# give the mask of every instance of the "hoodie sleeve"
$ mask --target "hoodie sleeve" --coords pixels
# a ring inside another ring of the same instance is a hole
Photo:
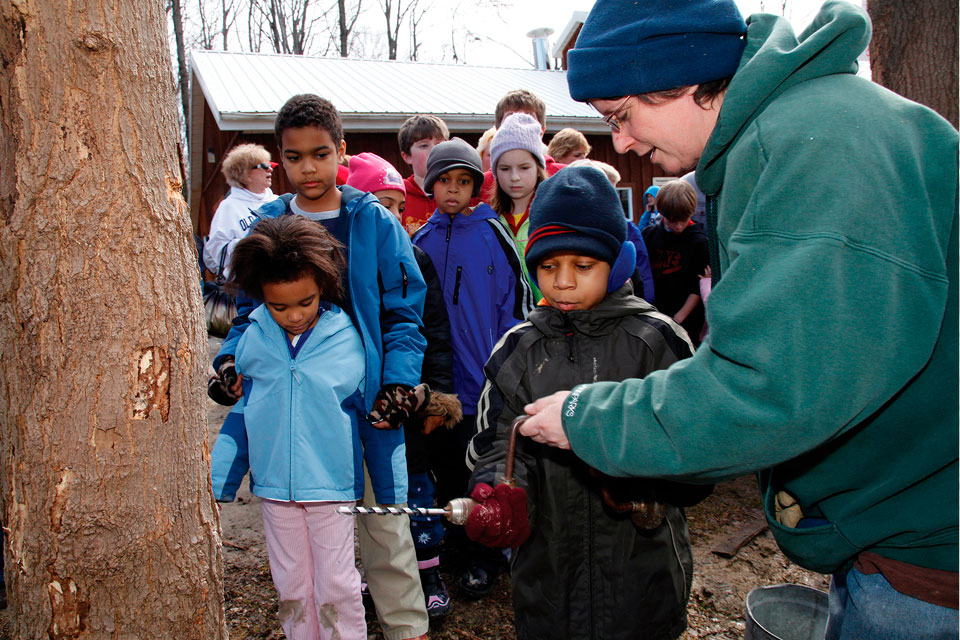
[[[246,398],[246,393],[227,415],[215,442],[211,456],[211,474],[214,497],[219,501],[232,502],[235,498],[244,476],[249,469],[248,442],[245,426],[243,409]]]
[[[381,384],[402,384],[413,386],[419,383],[426,340],[421,333],[426,284],[415,259],[409,237],[394,216],[377,204],[376,212],[378,276],[380,280],[381,294],[380,322],[383,347],[383,368]]]
[[[891,210],[903,203],[882,201],[883,196],[909,192],[905,189],[871,189],[860,196],[849,189],[850,176],[838,174],[821,159],[845,152],[846,141],[810,138],[787,153],[771,154],[769,150],[784,147],[766,139],[755,129],[756,143],[767,155],[750,156],[761,165],[753,183],[727,186],[747,203],[724,248],[730,260],[709,300],[710,335],[694,356],[641,379],[583,385],[574,388],[562,411],[563,427],[576,455],[608,474],[718,481],[781,464],[841,436],[872,418],[925,368],[941,335],[940,326],[947,312],[948,273],[957,271],[955,262],[949,266],[948,245],[955,242],[956,220],[956,158],[952,160],[951,192],[935,195],[953,206],[951,215],[938,217],[932,209],[914,211],[915,223],[931,231],[894,242],[866,227],[876,227],[876,211]],[[916,189],[924,178],[898,175],[906,168],[882,158],[862,170],[876,185],[911,179]]]

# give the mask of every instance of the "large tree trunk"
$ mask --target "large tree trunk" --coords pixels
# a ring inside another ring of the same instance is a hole
[[[958,0],[868,0],[867,8],[873,23],[873,36],[869,48],[872,77],[874,81],[910,99],[932,108],[952,123],[955,128],[958,124]]]
[[[6,581],[15,635],[20,638],[224,638],[225,630],[218,522],[210,485],[202,377],[206,358],[197,268],[189,217],[180,194],[174,90],[162,3],[125,0],[103,3],[0,0],[0,387],[0,482],[6,555]]]

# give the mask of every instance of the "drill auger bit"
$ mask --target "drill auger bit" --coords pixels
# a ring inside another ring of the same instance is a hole
[[[445,517],[453,524],[461,525],[465,523],[470,512],[476,503],[468,498],[458,498],[450,501],[445,508],[382,507],[378,506],[373,507],[347,506],[339,507],[337,511],[342,514],[349,515],[353,514],[360,515],[395,516],[406,515],[419,515],[423,516],[438,515]]]

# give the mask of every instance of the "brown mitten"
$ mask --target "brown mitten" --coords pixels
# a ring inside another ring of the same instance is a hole
[[[428,434],[441,426],[450,429],[462,420],[462,406],[456,395],[432,391],[428,403],[422,412],[423,420],[423,433]]]

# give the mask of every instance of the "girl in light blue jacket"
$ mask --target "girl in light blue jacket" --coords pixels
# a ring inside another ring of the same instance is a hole
[[[243,377],[243,396],[234,409],[242,419],[226,422],[217,439],[212,456],[213,489],[218,500],[231,500],[248,468],[252,493],[260,497],[271,572],[279,597],[281,623],[288,638],[367,638],[360,592],[360,577],[354,562],[353,519],[337,513],[337,508],[362,498],[364,486],[360,429],[374,431],[364,437],[377,437],[377,430],[357,418],[363,411],[362,393],[365,375],[365,354],[361,339],[349,316],[334,303],[341,302],[343,262],[336,241],[321,226],[300,216],[283,216],[263,221],[234,248],[231,272],[237,285],[265,302],[250,314],[250,325],[237,345],[236,368]],[[327,607],[337,615],[324,614]]]

